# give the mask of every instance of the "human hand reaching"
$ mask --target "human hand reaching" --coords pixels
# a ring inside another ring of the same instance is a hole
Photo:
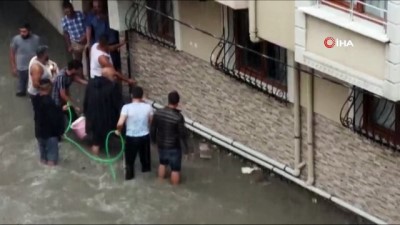
[[[128,84],[130,85],[134,85],[138,82],[136,80],[132,79],[128,79]]]

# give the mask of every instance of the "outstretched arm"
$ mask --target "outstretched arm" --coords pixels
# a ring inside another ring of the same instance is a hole
[[[117,50],[126,44],[126,41],[125,40],[123,41],[122,42],[118,44],[112,45],[109,46],[110,51],[114,51]]]
[[[99,60],[100,65],[104,68],[109,67],[113,67],[113,66],[110,61],[108,57],[103,55],[104,56],[100,56],[98,60]],[[123,81],[128,83],[129,84],[134,84],[137,82],[132,79],[128,79],[128,78],[124,76],[120,73],[116,71],[115,71],[114,75],[119,79]]]
[[[74,76],[74,78],[73,78],[75,82],[76,82],[83,85],[87,85],[88,83],[88,81],[84,79],[79,76]]]

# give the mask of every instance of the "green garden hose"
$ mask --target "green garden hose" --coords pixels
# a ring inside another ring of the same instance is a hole
[[[101,163],[108,164],[110,168],[111,174],[115,182],[116,178],[116,175],[115,170],[113,166],[113,164],[123,156],[125,149],[125,143],[123,138],[122,135],[119,135],[120,139],[121,147],[120,151],[115,157],[111,158],[109,152],[109,140],[111,136],[111,135],[115,133],[115,131],[111,131],[107,134],[105,142],[105,147],[107,158],[108,159],[101,158],[97,156],[95,156],[90,153],[78,143],[66,135],[71,130],[72,120],[72,113],[71,106],[68,102],[67,104],[69,117],[68,124],[64,133],[64,135],[65,139],[77,147],[78,151],[79,150],[87,156],[92,160]]]

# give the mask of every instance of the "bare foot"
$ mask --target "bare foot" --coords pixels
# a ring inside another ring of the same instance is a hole
[[[44,165],[47,165],[47,161],[43,160],[40,160],[40,163]]]
[[[93,154],[97,156],[98,154],[99,156],[99,147],[97,146],[92,146],[91,150]]]
[[[56,166],[56,163],[52,161],[48,161],[47,164],[49,166]]]

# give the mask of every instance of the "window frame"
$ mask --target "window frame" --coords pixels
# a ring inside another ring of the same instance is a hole
[[[360,13],[360,15],[356,14],[353,15],[357,17],[358,17],[377,24],[381,25],[385,25],[386,23],[386,16],[383,18],[372,15],[365,13],[365,6],[358,2],[366,2],[363,0],[357,0],[355,5],[354,6],[353,10],[356,12]],[[344,11],[347,13],[351,13],[350,12],[340,7],[346,7],[344,8],[350,9],[351,7],[350,3],[346,2],[343,0],[322,0],[321,3],[330,7],[332,7],[339,10]],[[325,2],[329,2],[333,4],[331,5]],[[333,6],[337,4],[337,7]],[[381,0],[384,1],[386,0]]]
[[[175,26],[174,21],[172,21],[164,16],[150,10],[146,10],[147,18],[147,26],[150,33],[167,41],[171,43],[175,44]],[[173,0],[146,0],[146,6],[165,14],[168,14],[168,12],[163,12],[162,8],[162,6],[158,4],[165,4],[164,8],[167,8],[166,4],[171,4],[172,10],[171,14],[172,12],[173,14]],[[157,24],[157,31],[153,30],[153,26],[149,25],[151,24]],[[152,4],[151,6],[151,2],[157,2],[156,9]],[[171,22],[172,24],[172,30],[169,30],[170,24]]]
[[[239,47],[235,47],[235,51],[236,69],[241,72],[254,78],[259,81],[260,81],[286,92],[288,87],[287,81],[288,77],[287,70],[285,70],[285,77],[286,81],[283,83],[269,77],[268,72],[269,74],[268,64],[272,61],[260,56],[261,60],[261,68],[257,69],[251,67],[247,65],[245,65],[244,60],[245,50]],[[233,14],[233,23],[235,42],[239,44],[243,43],[238,43],[239,37],[244,34],[248,33],[249,28],[244,31],[240,29],[241,27],[237,21],[242,17],[239,17],[241,11],[247,11],[247,9],[241,10],[235,10]],[[258,43],[261,45],[261,54],[267,55],[267,49],[270,45],[275,45],[273,44],[266,41],[262,41]],[[287,59],[287,50],[280,46],[276,45],[277,46],[285,50],[285,62]],[[247,17],[248,19],[248,12]]]

